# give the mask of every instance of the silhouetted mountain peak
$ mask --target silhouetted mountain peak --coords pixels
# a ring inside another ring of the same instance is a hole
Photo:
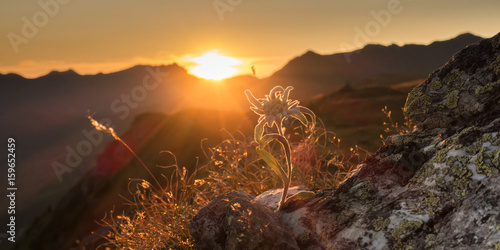
[[[47,80],[52,81],[56,79],[73,79],[82,76],[77,73],[74,70],[70,69],[71,70],[63,71],[58,71],[54,70],[45,75],[35,78],[33,79],[38,80]]]
[[[71,69],[70,69],[66,71],[52,71],[46,75],[44,76],[53,77],[55,76],[60,77],[68,77],[79,76],[81,75]]]
[[[393,43],[393,44],[387,46],[379,44],[367,44],[361,49],[354,52],[364,52],[385,51],[389,51],[392,49],[396,49],[416,47],[427,47],[434,46],[438,44],[444,44],[446,45],[454,43],[469,44],[482,40],[483,38],[475,35],[471,33],[464,33],[448,40],[435,41],[427,45],[419,44],[406,44],[402,46]]]
[[[312,57],[321,56],[321,55],[311,50],[309,50],[300,57]]]
[[[187,72],[186,68],[183,67],[176,63],[173,63],[171,64],[163,67],[168,67],[171,71],[187,73]]]
[[[475,40],[479,39],[483,39],[484,38],[475,35],[471,33],[464,33],[462,34],[461,34],[454,38],[455,39],[477,39]]]
[[[138,73],[142,74],[150,68],[158,68],[159,71],[162,72],[176,73],[187,74],[187,70],[183,67],[179,65],[176,63],[171,63],[173,64],[163,65],[154,65],[156,66],[150,65],[141,65],[143,64],[136,65],[130,68],[125,69],[121,71],[115,72],[109,74],[124,73],[132,73],[130,74]]]
[[[357,53],[376,53],[391,50],[397,48],[399,48],[399,46],[394,46],[394,44],[390,46],[386,46],[378,44],[366,44],[360,51],[359,49]]]
[[[25,80],[27,79],[18,74],[13,73],[9,73],[7,74],[0,74],[0,83],[3,82],[15,82]]]
[[[305,53],[289,61],[281,70],[277,71],[274,75],[295,75],[312,70],[318,72],[326,70],[328,71],[331,67],[331,62],[322,55],[310,50]]]
[[[483,38],[470,33],[463,33],[465,34],[461,34],[451,39],[442,41],[436,41],[430,44],[429,46],[439,46],[451,44],[471,44],[479,41],[483,39]]]

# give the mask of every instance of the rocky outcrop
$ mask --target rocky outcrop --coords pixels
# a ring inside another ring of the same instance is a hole
[[[440,69],[431,74],[426,81],[414,89],[408,97],[405,109],[405,113],[419,128],[429,130],[436,128],[443,128],[454,127],[458,129],[472,125],[481,126],[492,116],[491,112],[498,114],[499,109],[494,107],[498,102],[499,96],[494,94],[500,90],[500,62],[499,53],[500,47],[497,36],[493,38],[484,40],[479,43],[472,45],[453,56],[452,60]]]
[[[500,249],[500,146],[500,33],[494,37],[469,46],[457,54],[444,66],[430,75],[426,81],[417,87],[409,94],[404,112],[416,125],[415,130],[408,134],[391,136],[379,151],[365,160],[352,175],[337,187],[319,191],[314,197],[291,204],[275,214],[281,224],[292,235],[300,249]],[[229,249],[235,249],[228,245],[224,246]]]

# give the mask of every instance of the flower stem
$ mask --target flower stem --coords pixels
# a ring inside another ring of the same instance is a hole
[[[279,202],[277,210],[280,210],[283,204],[285,203],[287,194],[289,187],[290,182],[287,180],[283,180],[284,188],[283,186],[283,191],[280,202]]]
[[[290,151],[290,146],[288,142],[288,141],[284,135],[282,123],[282,121],[280,121],[277,125],[279,135],[280,135],[285,139],[282,143],[286,155],[287,173],[286,179],[283,179],[283,183],[284,187],[283,188],[283,192],[277,209],[278,211],[285,202],[287,197],[287,195],[288,189],[291,182],[292,171],[292,167]]]

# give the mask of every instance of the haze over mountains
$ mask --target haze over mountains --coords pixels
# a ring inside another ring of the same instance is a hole
[[[122,134],[137,115],[146,112],[172,113],[188,109],[218,109],[246,113],[249,109],[243,90],[250,89],[258,96],[265,94],[275,85],[294,86],[291,98],[314,104],[317,109],[327,113],[331,110],[330,105],[341,105],[342,103],[331,104],[333,99],[342,100],[342,94],[333,94],[348,83],[355,88],[404,86],[399,95],[389,92],[401,99],[407,90],[426,77],[433,70],[441,66],[463,47],[482,39],[471,34],[464,34],[455,38],[426,45],[385,46],[377,45],[368,45],[358,51],[328,55],[321,55],[311,51],[293,59],[269,77],[264,79],[258,79],[251,76],[237,76],[215,84],[188,74],[186,70],[177,64],[153,67],[141,65],[111,74],[81,75],[71,70],[63,72],[52,72],[36,79],[28,79],[16,74],[0,74],[0,110],[4,142],[8,136],[14,136],[18,142],[17,173],[18,185],[23,191],[18,194],[18,212],[23,215],[19,228],[26,228],[36,216],[42,213],[48,206],[53,205],[93,166],[97,155],[111,138],[104,138],[90,149],[88,155],[82,156],[78,164],[72,167],[68,159],[71,150],[77,151],[81,142],[89,140],[87,135],[92,129],[86,117],[90,113],[98,120],[105,120],[110,123]],[[54,169],[55,163],[69,166],[72,170],[58,174]],[[210,125],[222,129],[223,123],[214,119]],[[6,203],[3,199],[0,206],[5,207]]]

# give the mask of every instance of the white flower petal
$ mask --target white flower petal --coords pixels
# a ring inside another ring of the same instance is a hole
[[[263,115],[265,114],[263,110],[259,108],[254,107],[250,107],[250,109],[254,112],[259,115]]]
[[[282,97],[282,101],[286,102],[288,100],[290,91],[294,89],[292,86],[288,86],[284,92],[283,96]]]
[[[288,111],[289,115],[299,120],[303,125],[307,125],[308,122],[307,119],[304,114],[301,113],[299,109],[293,109]]]
[[[299,101],[295,100],[293,101],[291,101],[288,105],[287,109],[293,109],[297,107],[299,103]]]
[[[279,92],[283,93],[284,90],[283,87],[279,86],[275,86],[270,92],[269,96],[271,99],[269,100],[274,99],[276,98],[276,93]]]
[[[256,126],[254,130],[254,137],[255,141],[259,143],[263,135],[264,131],[264,127],[265,123],[266,123],[264,119],[259,119],[259,123]]]
[[[245,90],[245,94],[248,100],[254,107],[258,108],[262,108],[262,104],[259,100],[254,97],[250,90]]]
[[[310,115],[312,118],[312,126],[311,130],[312,129],[315,127],[316,121],[316,117],[314,113],[314,112],[307,108],[302,106],[298,106],[297,108],[299,109],[301,113],[304,113]]]

